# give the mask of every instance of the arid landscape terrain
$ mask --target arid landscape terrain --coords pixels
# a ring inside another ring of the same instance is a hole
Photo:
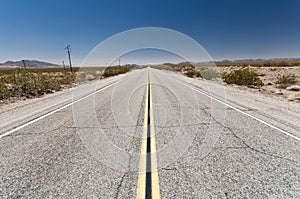
[[[278,99],[292,101],[300,103],[300,66],[296,66],[292,67],[248,67],[252,70],[256,72],[264,84],[262,87],[258,88],[249,86],[235,85],[226,85],[248,92],[261,93],[267,96],[273,97]],[[219,69],[221,73],[228,73],[235,70],[239,70],[244,67],[234,66],[232,67],[220,67]]]
[[[133,69],[131,66],[117,67],[83,67],[85,68],[74,67],[71,72],[69,68],[62,68],[62,66],[58,66],[47,62],[33,61],[27,60],[27,68],[22,67],[22,62],[7,62],[1,65],[0,66],[0,104],[7,104],[22,100],[39,97],[73,87],[88,81],[97,80],[128,72]],[[40,66],[36,64],[43,64]]]
[[[215,80],[223,81],[223,84],[228,87],[238,90],[242,92],[260,93],[266,96],[285,101],[289,101],[297,103],[300,103],[300,63],[297,58],[296,60],[283,61],[261,60],[254,62],[239,61],[239,62],[224,62],[193,64],[184,63],[176,64],[166,64],[155,67],[161,69],[165,69],[178,72],[191,78],[214,81]]]
[[[300,62],[296,61],[286,61],[280,62],[276,61],[270,62],[265,61],[253,62],[230,62],[228,63],[218,62],[211,64],[193,64],[187,63],[155,65],[150,67],[177,72],[189,77],[201,80],[222,80],[224,85],[242,92],[260,93],[266,96],[285,101],[300,103]],[[83,68],[75,67],[71,73],[68,69],[63,69],[61,65],[58,67],[51,63],[35,61],[28,61],[30,67],[25,70],[22,67],[22,62],[7,62],[0,67],[0,86],[1,90],[0,97],[1,104],[5,104],[29,98],[40,97],[44,95],[75,86],[80,83],[93,80],[105,78],[127,72],[134,69],[144,68],[147,66],[131,66],[99,68],[95,67],[87,67]],[[237,71],[246,71],[254,74],[243,74],[239,75],[233,73]],[[230,81],[224,77],[229,74],[233,74]],[[250,82],[255,79],[260,82]],[[39,68],[37,64],[43,64]]]

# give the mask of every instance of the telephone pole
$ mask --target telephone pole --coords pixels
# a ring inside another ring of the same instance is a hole
[[[68,44],[65,49],[67,51],[68,55],[70,68],[71,72],[73,72],[71,58],[71,54],[70,56],[71,52],[71,48],[69,44]]]
[[[22,60],[25,71],[26,69],[26,67],[25,60]]]
[[[64,70],[65,70],[65,65],[64,61],[62,61]]]
[[[121,64],[121,60],[119,58],[118,62],[119,60],[119,68]]]

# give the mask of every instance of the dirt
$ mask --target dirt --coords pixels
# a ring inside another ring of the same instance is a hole
[[[255,71],[259,74],[259,78],[263,81],[264,85],[263,87],[259,88],[253,88],[245,86],[231,85],[226,85],[226,86],[235,88],[246,91],[247,92],[258,93],[262,93],[268,96],[282,100],[287,101],[292,101],[296,102],[300,104],[300,91],[291,91],[285,88],[280,88],[280,85],[275,82],[277,82],[279,77],[283,75],[287,76],[288,75],[293,75],[296,77],[297,83],[290,85],[291,86],[296,86],[296,85],[300,86],[300,66],[297,66],[293,67],[250,67],[250,69]],[[242,69],[242,67],[239,67],[235,66],[233,67],[219,67],[218,69],[220,73],[228,72],[226,73],[228,73],[235,70]]]

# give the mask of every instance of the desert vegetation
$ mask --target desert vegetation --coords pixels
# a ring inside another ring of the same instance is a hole
[[[216,69],[217,68],[212,67],[211,64],[193,64],[186,62],[187,63],[171,64],[166,64],[159,66],[153,66],[153,68],[168,70],[182,73],[183,74],[188,77],[193,78],[198,78],[210,80],[213,79],[221,77]]]
[[[166,63],[162,65],[152,66],[153,68],[172,71],[180,73],[190,78],[213,80],[222,78],[225,84],[226,83],[228,87],[235,87],[235,89],[246,90],[255,93],[259,92],[269,96],[291,101],[300,102],[300,63],[299,59],[275,60],[249,60],[233,61],[207,62],[191,64],[187,62],[178,64]]]
[[[257,76],[259,76],[256,72],[251,70],[248,68],[243,68],[245,69],[236,70],[229,73],[224,73],[222,76],[223,80],[228,84],[232,84],[250,86],[256,86],[260,87],[264,85],[264,84],[260,78]]]
[[[126,73],[132,70],[133,68],[132,66],[128,66],[120,67],[114,66],[112,67],[108,67],[104,70],[103,77],[108,77],[117,75],[121,74]]]
[[[1,76],[0,79],[0,100],[7,99],[14,97],[22,97],[31,98],[36,96],[40,96],[46,93],[51,93],[60,90],[65,87],[70,87],[74,81],[75,81],[76,77],[74,73],[66,73],[62,74],[52,73],[40,73],[28,72],[24,70],[19,69],[13,73]]]
[[[216,62],[216,66],[221,67],[239,66],[244,67],[252,66],[253,67],[287,67],[296,66],[300,66],[300,61],[250,61],[252,62],[242,61],[244,62],[239,61],[225,62],[219,61],[221,62]]]
[[[276,82],[274,83],[276,83],[276,87],[279,88],[284,89],[288,87],[297,83],[296,76],[294,75],[282,75],[278,77]]]
[[[7,100],[13,98],[29,98],[38,97],[48,93],[52,93],[61,90],[65,88],[69,88],[76,84],[97,79],[100,79],[120,74],[125,73],[133,69],[133,67],[109,67],[105,68],[93,67],[89,67],[81,68],[77,67],[73,68],[73,72],[70,72],[61,68],[30,68],[25,70],[20,68],[12,69],[11,68],[5,69],[0,69],[0,101]]]

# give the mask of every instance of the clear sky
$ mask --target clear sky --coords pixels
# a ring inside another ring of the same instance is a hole
[[[215,60],[228,59],[255,58],[300,57],[300,0],[190,0],[186,1],[164,0],[99,0],[95,1],[89,0],[0,0],[0,63],[9,60],[32,59],[44,60],[59,63],[67,58],[64,48],[68,42],[72,47],[72,54],[75,64],[79,65],[84,58],[97,44],[111,36],[129,29],[143,27],[160,27],[172,29],[186,34],[201,44]]]

